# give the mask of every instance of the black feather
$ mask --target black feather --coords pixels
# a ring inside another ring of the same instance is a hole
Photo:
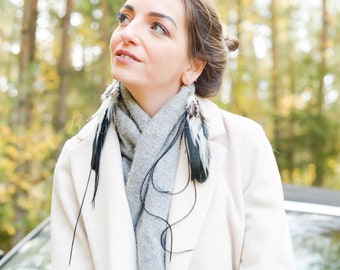
[[[100,159],[102,150],[105,140],[108,129],[109,128],[110,120],[108,116],[108,108],[105,112],[102,123],[98,124],[96,131],[96,135],[92,146],[91,169],[96,172],[95,173],[95,183],[94,192],[92,200],[93,205],[94,204],[99,182],[99,177]]]
[[[191,180],[195,180],[201,183],[205,182],[208,177],[208,170],[206,173],[205,171],[202,164],[200,157],[200,152],[198,143],[193,141],[190,128],[188,123],[186,120],[185,127],[185,134],[187,145],[188,155],[190,166],[191,176]],[[203,124],[204,131],[207,131],[206,130]]]

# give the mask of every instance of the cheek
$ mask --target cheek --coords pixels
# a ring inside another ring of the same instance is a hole
[[[166,49],[160,54],[158,58],[163,60],[162,61],[164,66],[168,69],[169,69],[169,67],[179,70],[184,70],[187,66],[189,61],[187,49],[185,44],[181,42],[175,44],[169,48]]]
[[[185,55],[179,55],[177,50],[166,50],[167,53],[162,52],[154,56],[153,61],[154,59],[154,65],[150,66],[147,71],[149,75],[148,77],[152,80],[157,80],[165,82],[176,82],[180,81],[181,77],[188,65],[186,59]],[[156,70],[157,76],[154,75]]]
[[[168,66],[172,66],[181,65],[183,62],[187,57],[186,49],[181,45],[183,44],[174,43],[169,44],[166,44],[166,46],[159,45],[152,48],[148,50],[151,51],[150,56],[151,54],[153,59],[158,65],[162,65],[166,67]]]

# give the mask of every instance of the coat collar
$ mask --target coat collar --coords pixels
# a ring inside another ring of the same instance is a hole
[[[93,192],[93,176],[89,184],[89,188],[82,214],[94,258],[98,258],[96,264],[102,264],[101,269],[117,269],[117,261],[126,266],[126,261],[135,261],[131,258],[136,257],[133,227],[125,193],[121,159],[117,134],[111,124],[103,149],[100,180],[95,209],[90,206]],[[205,99],[198,99],[209,128],[209,143],[211,155],[210,174],[206,182],[202,184],[190,182],[188,187],[181,193],[172,197],[169,215],[169,222],[172,226],[172,233],[167,232],[167,249],[174,251],[170,262],[170,253],[167,252],[167,270],[188,269],[202,228],[216,187],[217,181],[223,173],[222,166],[218,166],[219,160],[224,160],[225,150],[218,142],[219,135],[223,133],[224,125],[217,106]],[[74,164],[78,164],[73,171],[78,174],[78,179],[87,179],[88,172],[83,163],[90,162],[92,143],[96,125],[94,118],[78,133],[77,137],[85,146],[86,151],[81,150],[85,147],[80,147],[74,151]],[[186,150],[184,144],[182,144],[176,175],[176,179],[174,187],[175,192],[183,189],[188,182],[188,166]],[[84,186],[76,187],[79,202],[84,194]],[[117,248],[123,250],[123,254],[118,255],[111,252]],[[134,270],[136,266],[133,264],[123,269]],[[107,213],[108,208],[111,212]],[[103,265],[104,260],[107,264]]]
[[[218,109],[213,103],[205,99],[200,99],[200,105],[208,125],[209,133],[209,143],[211,156],[209,176],[207,180],[203,184],[190,182],[188,187],[182,192],[173,196],[171,203],[169,217],[169,223],[172,230],[168,230],[167,237],[167,251],[172,249],[173,253],[167,252],[167,270],[188,269],[203,226],[217,185],[217,181],[223,174],[223,167],[218,165],[221,161],[225,159],[226,152],[224,147],[218,143],[218,139],[223,132],[223,122]],[[184,144],[182,145],[177,170],[174,192],[182,190],[188,182],[188,166],[186,150]]]

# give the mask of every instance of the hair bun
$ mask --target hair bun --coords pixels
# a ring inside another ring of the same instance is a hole
[[[239,41],[236,37],[229,34],[228,27],[223,23],[221,23],[222,28],[222,32],[226,47],[227,47],[229,51],[234,51],[238,49],[239,45]]]
[[[239,41],[236,37],[229,35],[224,39],[225,41],[225,43],[229,51],[234,51],[238,49],[239,45]]]

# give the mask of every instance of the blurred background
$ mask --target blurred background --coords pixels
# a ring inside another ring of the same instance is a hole
[[[123,0],[0,0],[0,249],[8,250],[49,214],[53,169],[63,142],[76,133],[96,110],[100,102],[100,95],[110,82],[110,57],[108,47],[110,36],[117,23],[116,15]],[[216,4],[222,21],[228,25],[229,32],[240,39],[240,49],[232,53],[221,91],[213,100],[220,106],[232,112],[252,118],[263,126],[273,146],[284,182],[299,185],[311,185],[340,190],[340,96],[340,24],[337,20],[340,16],[340,0],[217,0]]]

